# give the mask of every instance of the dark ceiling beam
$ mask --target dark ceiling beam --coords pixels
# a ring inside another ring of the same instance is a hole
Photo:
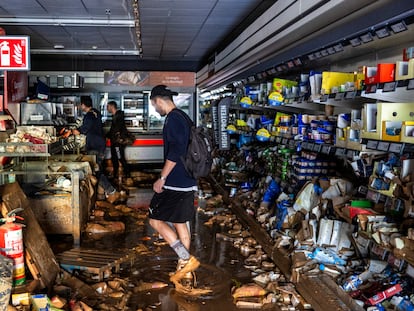
[[[138,57],[128,56],[97,56],[79,55],[75,56],[55,55],[31,55],[31,71],[102,71],[106,70],[135,71],[180,71],[195,72],[199,67],[198,62],[192,61],[181,62],[179,61],[173,61],[143,60]]]

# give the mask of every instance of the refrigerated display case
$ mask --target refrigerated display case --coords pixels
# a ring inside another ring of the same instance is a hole
[[[148,94],[140,92],[141,93],[134,93],[126,94],[122,95],[121,108],[124,112],[125,122],[128,128],[133,131],[145,131],[149,130],[148,121]]]
[[[107,112],[106,105],[109,100],[114,100],[121,105],[117,105],[124,111],[125,122],[129,131],[135,134],[136,139],[133,145],[125,148],[125,156],[128,163],[159,163],[163,162],[163,149],[162,130],[165,117],[158,114],[150,103],[149,97],[150,93],[145,91],[143,92],[137,92],[117,95],[113,94],[101,94],[101,111],[106,129],[109,129],[112,116]],[[173,98],[177,107],[183,110],[192,118],[192,108],[193,94],[189,93],[181,93]]]

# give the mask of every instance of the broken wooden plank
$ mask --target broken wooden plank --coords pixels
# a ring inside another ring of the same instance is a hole
[[[31,205],[25,194],[17,182],[15,183],[7,184],[0,186],[0,193],[2,200],[2,214],[7,213],[18,208],[22,208],[24,210],[19,215],[24,218],[23,237],[24,247],[30,254],[32,263],[37,269],[37,276],[40,281],[41,287],[51,289],[60,270],[60,269],[53,252],[49,244],[45,234],[41,228],[31,208]]]

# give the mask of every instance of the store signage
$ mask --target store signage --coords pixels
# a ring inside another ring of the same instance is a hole
[[[174,72],[152,71],[104,71],[104,83],[108,85],[126,85],[131,86],[152,87],[157,85],[162,84],[166,85],[171,88],[190,87],[195,87],[195,72]]]
[[[4,110],[8,110],[10,106],[8,105],[13,103],[17,104],[26,99],[28,91],[28,71],[5,71],[5,80],[6,84],[5,89],[6,90],[4,106]]]
[[[227,131],[227,126],[229,122],[229,108],[232,100],[228,97],[226,97],[221,100],[218,105],[218,109],[219,129],[219,149],[222,150],[229,150],[230,148],[230,136]]]
[[[25,36],[0,36],[0,70],[26,71],[30,71],[29,37]]]
[[[218,144],[219,140],[219,127],[218,108],[218,102],[217,100],[211,105],[212,113],[212,123],[214,135],[214,140],[215,144]]]

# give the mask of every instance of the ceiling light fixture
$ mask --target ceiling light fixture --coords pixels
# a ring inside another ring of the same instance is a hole
[[[31,49],[30,52],[35,55],[38,54],[48,54],[53,55],[51,54],[68,55],[78,54],[89,55],[140,55],[138,50],[133,49],[135,50],[119,50],[97,49]]]
[[[105,27],[109,26],[114,27],[135,27],[135,20],[113,19],[81,19],[59,18],[16,18],[0,17],[0,24],[5,25],[20,25],[31,26],[40,25],[38,26],[46,25],[63,26],[86,27],[90,26],[97,27]]]

